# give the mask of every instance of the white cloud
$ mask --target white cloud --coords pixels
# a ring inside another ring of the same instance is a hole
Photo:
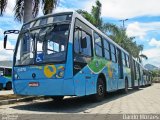
[[[160,0],[100,0],[100,1],[102,5],[102,16],[105,17],[109,17],[118,19],[131,18],[141,16],[146,16],[144,15],[151,16],[159,16],[160,14],[160,10],[159,3],[160,5]],[[94,5],[96,0],[86,0],[88,1],[83,1],[83,3],[80,1],[79,0],[79,4],[83,4],[84,6],[83,8],[76,8],[79,9],[84,9],[88,11],[90,11],[92,5]]]
[[[13,16],[14,14],[14,10],[13,12],[16,2],[16,0],[8,0],[7,6],[6,9],[5,14],[9,16]]]
[[[0,44],[0,60],[12,60],[13,56],[13,51],[11,50],[7,50],[3,49],[3,42],[1,39]],[[14,45],[12,45],[8,40],[7,44],[7,48],[10,49],[14,49]]]
[[[148,64],[146,63],[152,64],[156,66],[160,66],[160,41],[155,39],[156,38],[153,38],[150,40],[143,39],[147,36],[148,36],[148,32],[151,31],[158,31],[160,28],[160,22],[156,22],[144,23],[135,22],[130,24],[127,27],[127,35],[131,37],[138,37],[142,40],[146,40],[143,42],[147,42],[149,45],[154,47],[155,48],[150,48],[143,51],[143,54],[147,55],[148,59],[149,60],[144,60],[144,64]]]
[[[102,16],[105,17],[117,18],[118,19],[131,18],[141,16],[146,16],[144,15],[151,16],[159,16],[160,14],[160,10],[159,3],[160,5],[160,0],[100,0],[100,1],[102,4]],[[69,1],[70,3],[67,1],[61,0],[63,1],[60,1],[59,7],[56,8],[59,9],[64,10],[69,8],[65,8],[63,4],[70,6],[70,9],[74,10],[79,9],[83,9],[89,11],[91,10],[91,6],[94,5],[96,0],[71,0]],[[13,16],[13,11],[16,1],[17,0],[8,0],[8,2],[5,15],[9,15]],[[40,9],[40,14],[42,14],[42,13]],[[41,7],[39,8],[41,9]]]
[[[14,45],[12,45],[10,41],[7,41],[7,46],[5,46],[9,49],[14,49]],[[3,47],[3,40],[0,40],[0,50],[1,50],[5,49]]]
[[[4,34],[3,33],[3,29],[0,28],[0,35]]]
[[[134,22],[129,24],[128,23],[127,30],[127,35],[130,37],[140,37],[138,38],[143,39],[147,34],[147,32],[152,31],[157,31],[155,30],[159,31],[160,27],[160,22],[154,22],[142,23],[138,22]]]
[[[8,34],[8,41],[11,41],[16,42],[18,37],[18,34]]]
[[[18,34],[8,34],[8,41],[16,42],[17,38],[18,38]],[[5,30],[4,31],[1,27],[0,30],[0,36],[1,34],[0,38],[3,39],[3,35]],[[10,44],[10,43],[9,42],[9,44]],[[0,48],[1,48],[1,47],[0,46]]]
[[[150,63],[151,64],[156,65],[154,66],[160,67],[160,48],[152,48],[150,49],[145,50],[144,49],[143,54],[147,55],[148,59],[149,60],[144,60],[144,64]]]
[[[70,11],[74,11],[74,9],[72,9],[61,7],[57,7],[53,12],[53,13],[62,12]]]
[[[102,4],[102,16],[115,18],[122,19],[127,18],[131,18],[139,16],[144,16],[146,15],[151,16],[155,16],[160,15],[160,10],[159,3],[160,5],[160,0],[100,0],[100,1]]]
[[[138,37],[142,39],[143,39],[146,34],[146,29],[141,27],[140,24],[141,23],[136,22],[134,23],[132,23],[127,26],[127,31],[126,31],[128,36],[131,37]]]
[[[159,52],[160,50],[160,41],[155,39],[156,38],[152,38],[149,43],[150,47],[151,46],[159,47]]]

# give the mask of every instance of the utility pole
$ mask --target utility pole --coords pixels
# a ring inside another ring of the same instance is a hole
[[[123,20],[119,20],[121,21],[123,26],[122,26],[124,30],[125,28],[125,21],[129,20],[127,19],[121,19]]]

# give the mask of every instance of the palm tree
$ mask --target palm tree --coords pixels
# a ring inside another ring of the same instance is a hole
[[[46,14],[52,13],[53,9],[56,8],[57,5],[59,0],[16,0],[16,4],[14,10],[15,19],[21,22],[23,21],[23,23],[25,23],[30,20],[36,17],[37,17],[39,10],[40,3],[42,3],[43,11],[44,16]],[[7,5],[8,0],[0,0],[0,15],[2,16],[5,11],[5,9]]]
[[[90,22],[96,27],[102,31],[102,32],[107,33],[109,37],[122,47],[126,50],[133,56],[138,59],[139,58],[140,58],[141,58],[139,54],[143,50],[143,46],[141,45],[136,45],[138,44],[134,41],[135,37],[128,37],[126,33],[126,29],[121,28],[117,26],[114,24],[109,23],[105,23],[102,21],[101,14],[101,7],[102,7],[101,3],[97,0],[96,2],[96,6],[92,6],[92,8],[91,13],[87,13],[89,12],[82,10],[78,10],[76,11],[80,14]],[[145,56],[144,54],[143,56]],[[139,59],[140,61],[141,59]],[[141,55],[142,57],[142,54]]]
[[[81,10],[77,10],[77,12],[83,16],[85,18],[96,27],[103,31],[103,27],[101,26],[103,26],[103,22],[101,16],[101,8],[102,6],[100,2],[99,1],[99,0],[96,1],[96,6],[92,6],[92,8],[91,13],[86,12],[88,11]]]
[[[142,58],[143,59],[147,60],[148,58],[146,55],[142,54],[143,48],[144,46],[143,45],[139,45],[138,47],[139,51],[139,57],[138,55],[139,62],[142,62]]]

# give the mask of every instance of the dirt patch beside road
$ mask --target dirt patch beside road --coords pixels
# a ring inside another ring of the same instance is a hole
[[[9,95],[0,95],[0,100],[4,100],[13,99],[23,98],[25,96],[13,95],[15,94],[11,94]]]

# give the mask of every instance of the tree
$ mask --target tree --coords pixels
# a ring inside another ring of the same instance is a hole
[[[52,13],[53,9],[56,8],[57,5],[59,0],[16,0],[16,4],[14,10],[15,19],[19,21],[24,23],[36,17],[37,17],[39,10],[40,3],[42,4],[43,12],[44,15],[51,13]],[[2,16],[5,11],[6,5],[7,7],[8,0],[0,0],[0,15]]]
[[[141,64],[142,60],[143,59],[147,60],[148,58],[146,55],[142,54],[143,48],[145,46],[141,45],[138,45],[139,54],[138,59]]]
[[[102,31],[102,32],[107,33],[109,37],[122,47],[127,51],[133,56],[138,59],[139,59],[140,63],[142,58],[148,59],[146,58],[148,57],[142,54],[140,56],[140,53],[143,49],[143,45],[136,45],[138,44],[134,41],[135,37],[128,37],[126,33],[126,29],[121,28],[117,26],[114,24],[108,23],[104,23],[101,17],[101,7],[102,7],[101,3],[97,0],[96,2],[96,6],[92,6],[92,8],[91,13],[87,13],[89,12],[82,10],[78,10],[76,11],[80,14],[90,22],[96,27]]]
[[[101,16],[101,8],[102,6],[100,2],[99,1],[99,0],[96,1],[96,6],[92,6],[92,8],[91,13],[86,12],[88,11],[81,10],[77,10],[77,12],[83,16],[85,18],[96,27],[103,31],[103,22]]]

